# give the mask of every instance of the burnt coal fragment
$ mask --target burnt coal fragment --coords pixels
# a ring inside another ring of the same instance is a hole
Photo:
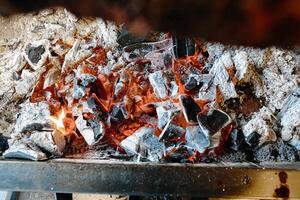
[[[44,53],[45,53],[45,49],[43,45],[40,45],[36,47],[27,46],[25,50],[26,54],[27,54],[28,58],[33,64],[37,64],[41,58]]]
[[[114,121],[121,121],[128,118],[128,117],[127,113],[123,104],[116,104],[118,105],[114,105],[112,109],[111,115],[111,119]]]
[[[3,152],[9,148],[8,142],[8,138],[3,136],[1,133],[0,138],[0,154],[2,155]]]
[[[176,58],[179,58],[187,56],[191,56],[195,54],[195,44],[194,40],[193,40],[189,38],[180,38],[176,36],[173,36],[174,50],[174,51]]]
[[[220,110],[211,110],[206,114],[199,114],[197,117],[199,125],[204,129],[208,130],[211,135],[215,134],[217,132],[221,129],[223,128],[231,122],[231,118],[224,112]]]
[[[256,147],[259,145],[260,135],[258,133],[254,132],[252,133],[247,137],[245,139],[246,144],[250,146],[251,148]]]
[[[207,133],[203,132],[199,126],[191,126],[186,128],[186,134],[185,139],[186,137],[186,143],[187,147],[194,149],[196,149],[198,152],[203,153],[210,145],[210,141],[209,137]]]
[[[201,78],[196,75],[191,74],[193,75],[189,75],[188,79],[185,84],[185,90],[190,91],[194,91],[198,90],[203,86],[203,82],[199,81],[199,78]]]
[[[231,132],[229,142],[229,148],[234,151],[237,151],[242,150],[244,143],[244,138],[242,133],[236,129],[235,129]]]
[[[201,110],[197,103],[195,102],[191,96],[186,95],[182,95],[179,97],[181,108],[182,106],[183,113],[185,118],[187,122],[194,124],[198,123],[197,122],[197,116],[200,111],[201,113]]]

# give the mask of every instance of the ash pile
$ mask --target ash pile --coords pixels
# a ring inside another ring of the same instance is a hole
[[[187,39],[179,39],[169,34],[159,33],[151,33],[144,37],[134,37],[121,27],[98,19],[97,27],[92,34],[80,35],[76,34],[76,25],[72,26],[74,33],[67,37],[45,38],[30,42],[10,51],[3,59],[14,55],[14,62],[11,62],[13,85],[11,93],[1,93],[1,101],[8,94],[12,95],[14,100],[19,106],[16,115],[16,119],[8,141],[9,148],[3,154],[5,158],[16,158],[36,160],[43,160],[55,157],[80,157],[102,159],[123,159],[137,161],[168,162],[196,162],[229,161],[233,162],[254,161],[295,161],[299,159],[300,143],[300,120],[299,57],[295,51],[287,51],[276,48],[258,49],[226,46],[219,44]]]

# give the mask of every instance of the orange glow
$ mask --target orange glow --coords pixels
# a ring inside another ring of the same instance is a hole
[[[75,123],[73,118],[70,112],[66,112],[68,111],[64,108],[63,108],[55,115],[49,116],[49,119],[52,123],[52,125],[54,129],[59,131],[60,132],[64,135],[66,136],[71,134],[74,133],[75,127]]]

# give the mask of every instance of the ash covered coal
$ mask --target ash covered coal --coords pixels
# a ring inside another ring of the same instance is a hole
[[[9,149],[3,154],[7,158],[19,158],[37,160],[63,156],[90,155],[94,158],[160,162],[189,162],[228,161],[232,162],[255,161],[294,161],[299,159],[300,144],[299,81],[299,56],[295,52],[276,48],[259,49],[225,46],[221,44],[195,40],[184,40],[189,49],[180,49],[182,44],[174,39],[171,34],[151,34],[145,38],[135,38],[118,25],[98,19],[83,22],[66,11],[54,10],[50,21],[58,20],[57,27],[47,23],[48,33],[43,36],[32,33],[31,37],[12,48],[0,60],[1,66],[10,66],[9,70],[5,71],[0,66],[0,84],[4,84],[0,91],[0,110],[14,103],[18,106],[14,109],[9,109],[3,113],[14,111],[13,128],[2,129],[10,132]],[[7,125],[0,116],[0,127]],[[44,13],[43,20],[47,21],[47,14]],[[60,26],[64,21],[67,26]],[[59,22],[59,16],[64,16]]]

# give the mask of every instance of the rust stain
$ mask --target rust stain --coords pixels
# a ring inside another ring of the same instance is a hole
[[[287,199],[289,198],[290,192],[287,182],[288,176],[286,172],[282,171],[278,174],[280,182],[280,186],[276,188],[274,192],[273,197]]]

